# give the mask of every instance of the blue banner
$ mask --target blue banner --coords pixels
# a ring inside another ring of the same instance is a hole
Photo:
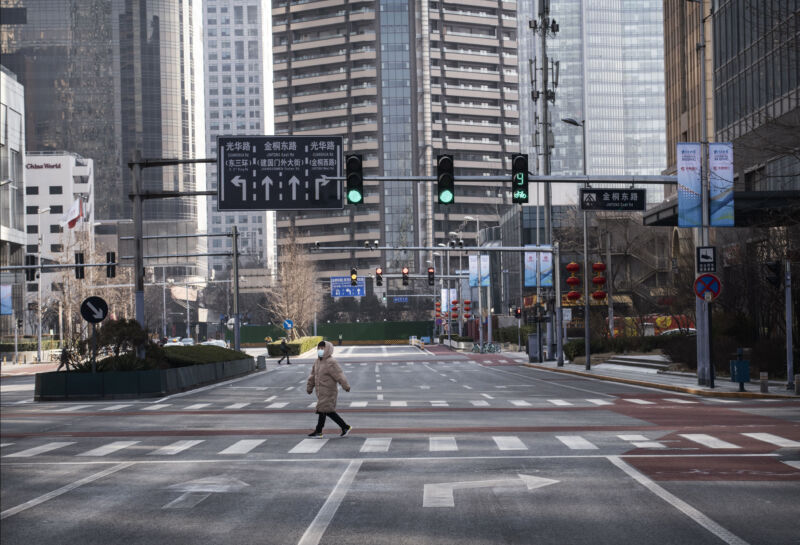
[[[12,294],[12,285],[0,285],[0,315],[13,315]]]
[[[677,171],[678,193],[678,227],[699,227],[702,223],[701,159],[701,143],[677,143]]]
[[[487,287],[491,284],[489,282],[490,274],[490,264],[488,255],[482,255],[480,261],[480,267],[481,287]],[[478,258],[474,255],[469,255],[469,285],[472,287],[478,287]]]
[[[525,270],[524,285],[527,287],[537,287],[537,262],[539,269],[539,275],[542,287],[553,287],[553,260],[552,253],[548,252],[525,252]],[[535,248],[537,246],[530,246]]]
[[[734,175],[733,162],[733,152],[732,143],[709,143],[709,187],[710,209],[710,225],[717,227],[734,227],[734,202],[733,179]]]

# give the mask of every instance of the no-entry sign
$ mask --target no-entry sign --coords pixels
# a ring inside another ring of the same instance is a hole
[[[720,279],[716,276],[712,274],[702,274],[695,279],[694,286],[694,290],[697,297],[710,302],[717,298],[720,294],[722,285]]]

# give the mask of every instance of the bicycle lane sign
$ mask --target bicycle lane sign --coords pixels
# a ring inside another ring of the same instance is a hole
[[[715,300],[721,292],[722,286],[720,279],[715,274],[702,274],[695,279],[694,286],[694,291],[697,297],[705,300],[709,302]]]

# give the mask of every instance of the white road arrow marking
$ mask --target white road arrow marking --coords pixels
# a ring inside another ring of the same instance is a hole
[[[518,478],[496,479],[492,480],[426,484],[424,486],[423,507],[454,507],[454,490],[459,489],[484,488],[490,488],[506,486],[524,485],[528,490],[532,490],[558,483],[559,481],[545,478],[521,474],[518,474]]]
[[[291,185],[292,191],[292,200],[295,201],[298,199],[296,197],[297,193],[297,187],[300,183],[300,181],[297,177],[293,176],[289,179],[288,184]]]
[[[325,178],[317,178],[315,181],[315,200],[319,202],[320,196],[320,187],[323,186],[327,185],[327,183],[331,181]]]
[[[101,321],[104,316],[104,313],[100,310],[95,307],[92,303],[87,301],[87,306],[93,314],[94,319],[100,319]]]
[[[174,500],[164,505],[161,509],[180,508],[191,508],[198,504],[213,493],[226,493],[239,491],[250,485],[237,479],[228,477],[223,475],[219,475],[181,483],[168,487],[168,489],[184,493]]]
[[[246,202],[246,180],[237,175],[231,180],[231,184],[237,187],[241,187],[242,191],[242,200]]]

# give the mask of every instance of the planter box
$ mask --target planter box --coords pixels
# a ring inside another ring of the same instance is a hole
[[[120,372],[90,373],[60,372],[40,373],[36,375],[34,399],[38,401],[112,399],[150,397],[159,397],[240,376],[255,371],[255,361],[251,358],[242,360],[205,364],[162,370],[151,370]]]

